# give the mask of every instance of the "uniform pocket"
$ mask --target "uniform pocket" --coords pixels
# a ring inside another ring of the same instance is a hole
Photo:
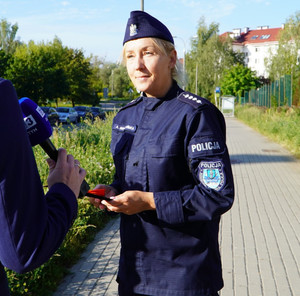
[[[160,142],[161,143],[156,143],[152,145],[150,144],[148,148],[149,154],[150,156],[154,158],[171,157],[181,156],[182,158],[184,155],[183,144],[180,138],[165,138],[165,139]]]
[[[125,163],[128,157],[128,155],[130,151],[134,136],[133,134],[127,133],[113,132],[112,137],[111,151],[112,151],[114,161],[116,170],[116,174],[121,181],[125,175]]]
[[[161,143],[148,147],[148,154],[147,165],[149,173],[148,172],[149,178],[150,190],[157,191],[176,190],[187,184],[187,180],[188,180],[190,176],[187,162],[184,155],[184,146],[183,141],[179,138],[166,139]]]

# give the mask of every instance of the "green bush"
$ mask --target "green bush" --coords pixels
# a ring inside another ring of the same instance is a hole
[[[10,270],[6,270],[11,291],[12,296],[26,295],[39,296],[51,295],[61,280],[67,273],[67,269],[77,261],[88,243],[92,241],[95,235],[105,224],[110,218],[104,213],[90,204],[87,198],[78,200],[78,215],[61,246],[48,262],[36,269],[25,274],[18,274]],[[81,165],[87,172],[86,180],[92,188],[99,183],[108,184],[112,181],[114,170],[113,162],[109,148],[111,136],[111,125],[114,114],[108,114],[106,121],[96,120],[93,124],[87,120],[84,125],[80,128],[74,126],[68,127],[61,126],[53,131],[52,141],[56,147],[63,147],[76,158],[80,160]],[[45,161],[47,157],[41,148],[36,145],[34,151],[42,182],[46,185],[46,179],[48,175],[48,167]]]
[[[300,109],[295,107],[294,108],[284,107],[270,108],[272,109],[261,108],[250,105],[237,105],[235,108],[235,113],[236,117],[263,134],[273,140],[285,147],[288,150],[297,157],[300,158]]]

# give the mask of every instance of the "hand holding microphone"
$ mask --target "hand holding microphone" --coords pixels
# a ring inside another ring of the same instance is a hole
[[[84,179],[86,174],[85,170],[79,167],[79,162],[71,155],[67,155],[66,149],[61,149],[57,150],[49,138],[52,134],[52,129],[47,117],[41,108],[34,102],[26,97],[19,100],[19,103],[22,110],[27,132],[32,146],[39,144],[47,154],[53,161],[48,160],[48,164],[50,169],[48,180],[47,179],[49,188],[55,183],[65,183],[75,193],[77,197],[84,197],[87,193],[90,187]]]
[[[53,159],[46,159],[49,167],[49,174],[47,180],[48,186],[49,188],[56,183],[61,182],[65,184],[75,193],[76,197],[84,195],[84,187],[82,190],[82,183],[86,175],[86,171],[79,166],[79,161],[75,159],[72,155],[67,155],[67,151],[61,147],[58,151],[58,155],[56,163]]]

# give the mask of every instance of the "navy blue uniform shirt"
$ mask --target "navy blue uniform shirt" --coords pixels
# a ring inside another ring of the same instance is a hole
[[[154,193],[156,211],[147,211],[134,215],[121,215],[120,233],[121,237],[121,252],[118,276],[120,295],[129,295],[133,292],[150,295],[173,296],[209,295],[221,289],[223,285],[218,238],[220,216],[232,207],[234,192],[234,187],[230,161],[225,138],[226,131],[224,117],[217,108],[207,100],[184,91],[175,82],[165,98],[150,98],[142,96],[121,109],[113,120],[111,149],[116,167],[116,175],[112,185],[121,192],[128,190],[139,190]]]
[[[16,93],[12,85],[9,81],[0,78],[0,137],[1,141],[0,150],[0,271],[0,296],[9,295],[9,291],[3,265],[17,272],[22,273],[38,267],[50,258],[60,245],[77,214],[77,202],[76,197],[72,190],[63,183],[54,184],[46,195],[44,194],[31,146],[25,128]]]

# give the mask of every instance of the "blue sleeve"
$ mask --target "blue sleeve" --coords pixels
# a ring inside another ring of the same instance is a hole
[[[191,222],[208,221],[215,219],[219,219],[220,216],[231,208],[234,198],[234,184],[228,150],[226,144],[226,128],[224,118],[217,108],[210,105],[198,110],[193,114],[187,124],[187,132],[185,142],[186,158],[189,168],[188,174],[192,174],[194,182],[188,186],[177,191],[159,192],[154,193],[157,215],[159,220],[165,223],[174,225]],[[178,174],[182,176],[188,173],[178,167]]]
[[[1,228],[0,251],[0,260],[3,265],[18,272],[26,272],[41,265],[50,258],[60,245],[77,214],[77,201],[73,192],[64,184],[55,184],[45,196],[30,143],[24,125],[15,90],[9,81],[0,79],[0,137],[1,141],[0,150],[0,222]]]

